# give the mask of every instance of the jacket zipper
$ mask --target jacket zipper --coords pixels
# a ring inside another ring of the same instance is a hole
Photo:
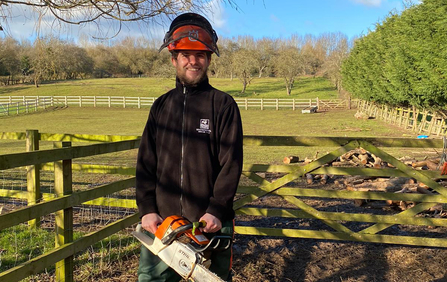
[[[183,172],[184,166],[184,145],[185,125],[186,107],[187,93],[187,89],[184,85],[183,88],[183,92],[184,96],[183,107],[182,124],[181,147],[181,153],[180,182],[181,195],[180,196],[180,209],[182,217],[184,215],[182,202],[183,198],[183,190],[184,170]]]

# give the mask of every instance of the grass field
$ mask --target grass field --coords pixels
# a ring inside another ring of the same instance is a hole
[[[37,89],[34,85],[20,85],[16,86],[0,87],[0,96],[7,96],[11,95],[20,96],[114,96],[141,97],[158,97],[172,88],[175,84],[175,80],[167,78],[110,78],[106,79],[92,79],[65,81],[41,84]],[[238,79],[229,79],[211,78],[210,81],[212,85],[221,90],[226,92],[235,97],[272,98],[287,98],[285,87],[282,79],[274,78],[260,78],[254,79],[247,89],[246,93],[241,94],[242,84]],[[303,77],[296,80],[292,94],[289,98],[306,99],[319,97],[321,99],[330,99],[337,98],[337,92],[327,79],[319,77]]]
[[[296,136],[341,136],[364,137],[410,137],[411,133],[386,124],[378,120],[359,120],[354,118],[355,110],[341,110],[324,112],[313,114],[303,114],[299,111],[285,110],[278,111],[272,110],[263,111],[257,110],[241,110],[245,135]],[[84,108],[71,107],[63,109],[52,109],[27,115],[0,117],[0,132],[23,132],[28,129],[36,129],[43,133],[99,134],[122,135],[141,135],[148,115],[148,109],[98,108]],[[285,147],[251,147],[245,147],[245,162],[268,163],[275,163],[287,155],[298,154],[301,158],[313,156],[317,150],[322,153],[333,148]],[[24,141],[0,140],[0,154],[24,151]],[[50,142],[42,142],[41,149],[48,149],[53,146]],[[122,152],[119,158],[114,160],[121,163]],[[128,159],[123,163],[130,163]],[[109,162],[114,162],[112,157]]]

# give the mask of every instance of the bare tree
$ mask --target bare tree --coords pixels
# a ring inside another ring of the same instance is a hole
[[[257,70],[256,65],[256,58],[254,52],[243,48],[235,51],[232,57],[232,64],[234,68],[234,72],[242,83],[243,87],[241,93],[245,93],[247,87],[251,82],[253,78],[253,74],[255,74]]]
[[[120,30],[123,22],[134,22],[136,21],[149,23],[157,16],[165,15],[169,17],[188,11],[205,12],[212,9],[209,1],[203,0],[104,0],[100,1],[86,0],[0,0],[0,19],[3,19],[3,26],[0,24],[0,31],[7,27],[7,21],[11,16],[12,7],[29,7],[39,14],[39,19],[52,14],[56,22],[80,25],[92,22],[98,23],[114,21],[119,23],[117,34]],[[227,4],[237,9],[237,6],[233,0],[219,0],[219,2]]]
[[[221,38],[223,39],[219,39],[219,43],[220,57],[214,56],[211,61],[210,70],[214,77],[228,77],[233,80],[234,73],[234,69],[233,62],[232,58],[234,54],[239,48],[238,44],[237,44],[231,40],[226,38]]]
[[[265,70],[270,66],[271,66],[272,57],[274,56],[275,50],[275,41],[269,38],[262,38],[256,42],[256,59],[258,71],[258,77],[261,78]]]
[[[305,73],[305,60],[303,56],[300,52],[296,47],[285,47],[279,51],[274,60],[275,64],[274,63],[275,71],[276,75],[283,78],[285,83],[287,95],[290,96],[296,77]]]
[[[332,33],[331,36],[331,45],[330,43],[331,48],[328,57],[325,61],[323,68],[325,71],[325,75],[330,79],[333,84],[337,89],[340,94],[342,88],[341,81],[342,83],[341,72],[341,66],[343,61],[348,57],[349,51],[349,42],[347,36],[341,33]]]

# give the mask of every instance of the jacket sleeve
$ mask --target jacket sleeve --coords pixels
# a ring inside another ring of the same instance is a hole
[[[243,137],[242,124],[239,109],[234,101],[221,113],[217,127],[219,138],[219,145],[218,160],[220,168],[215,181],[212,196],[206,212],[215,216],[221,220],[226,220],[234,218],[233,203],[234,198],[238,185],[242,169],[243,161]]]
[[[139,211],[140,217],[152,212],[158,213],[156,202],[155,190],[156,188],[157,155],[155,146],[156,142],[155,138],[156,134],[156,128],[155,107],[153,106],[150,112],[149,117],[142,135],[138,153],[136,169],[136,200]]]

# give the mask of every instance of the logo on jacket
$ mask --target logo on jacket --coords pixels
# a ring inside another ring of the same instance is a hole
[[[211,132],[210,127],[210,123],[209,119],[200,119],[200,127],[196,129],[198,133],[203,133],[210,134]]]

